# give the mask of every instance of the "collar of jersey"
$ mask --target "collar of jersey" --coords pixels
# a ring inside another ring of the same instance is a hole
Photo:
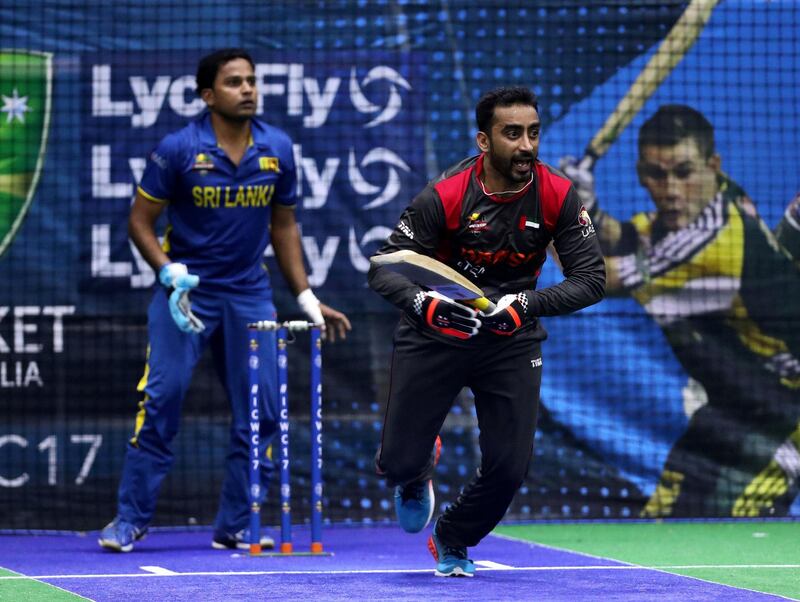
[[[218,145],[211,123],[210,112],[206,110],[196,123],[200,143],[206,148],[213,149],[217,152],[225,153]],[[251,122],[249,146],[262,147],[268,146],[267,142],[261,139],[264,133],[259,123],[256,119],[252,119]]]
[[[509,196],[499,196],[492,194],[485,195],[493,201],[499,203],[509,203],[517,200],[527,193],[535,180],[535,170],[538,160],[535,160],[532,166],[532,176],[530,181],[519,191],[513,195]],[[483,193],[484,189],[481,185],[480,179],[483,169],[483,160],[486,154],[487,153],[481,153],[478,157],[475,163],[474,176],[477,184]]]

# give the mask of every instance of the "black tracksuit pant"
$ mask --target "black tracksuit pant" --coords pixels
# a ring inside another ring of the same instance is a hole
[[[437,534],[446,545],[473,547],[499,523],[524,479],[532,453],[538,409],[542,367],[539,340],[526,333],[514,336],[478,335],[464,344],[450,344],[422,334],[402,320],[395,334],[389,396],[384,423],[381,447],[376,457],[377,468],[390,485],[402,485],[431,478],[433,474],[431,450],[457,394],[465,385],[473,391],[480,434],[481,463],[476,475],[456,500],[439,519]]]

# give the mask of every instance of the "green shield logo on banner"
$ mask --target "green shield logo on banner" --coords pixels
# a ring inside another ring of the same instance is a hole
[[[0,51],[0,256],[5,252],[23,222],[37,185],[43,164],[50,119],[52,79],[52,54],[21,50]]]

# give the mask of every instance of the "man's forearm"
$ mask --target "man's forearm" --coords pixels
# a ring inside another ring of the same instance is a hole
[[[157,273],[162,266],[170,261],[169,257],[166,254],[161,248],[160,244],[154,232],[143,230],[137,230],[133,228],[129,228],[129,235],[134,244],[139,252],[148,264],[152,267]]]
[[[131,240],[147,263],[158,273],[159,269],[171,260],[162,249],[155,231],[155,225],[164,207],[155,203],[138,194],[132,206],[128,224],[128,233]]]
[[[293,294],[297,295],[304,290],[309,288],[309,283],[303,260],[300,236],[297,226],[290,227],[272,228],[272,244],[279,267]]]

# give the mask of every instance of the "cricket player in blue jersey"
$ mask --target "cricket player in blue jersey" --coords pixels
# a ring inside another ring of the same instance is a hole
[[[241,49],[222,49],[203,58],[197,67],[197,91],[209,109],[186,127],[165,137],[150,155],[129,217],[129,236],[161,281],[148,310],[149,345],[146,370],[137,388],[141,396],[134,433],[129,443],[118,493],[117,517],[101,531],[99,543],[104,548],[127,553],[145,534],[155,510],[159,488],[173,461],[171,442],[177,432],[183,398],[188,389],[193,369],[209,344],[233,412],[229,450],[212,545],[217,549],[248,548],[248,425],[247,323],[276,318],[269,275],[261,260],[270,241],[282,273],[309,321],[324,324],[327,339],[344,338],[351,327],[347,316],[319,302],[308,283],[294,210],[296,203],[296,173],[291,140],[284,132],[254,117],[258,100],[253,59]],[[265,452],[277,429],[277,401],[274,333],[260,333],[264,342],[259,346],[262,387],[260,434],[263,482],[267,482],[273,467]],[[163,244],[156,238],[155,223],[165,209],[169,223]],[[261,546],[273,547],[272,539],[265,537]]]

